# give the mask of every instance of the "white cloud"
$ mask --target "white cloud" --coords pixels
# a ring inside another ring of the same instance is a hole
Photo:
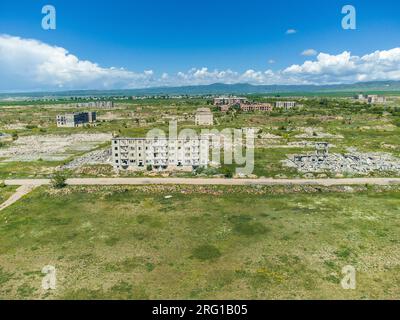
[[[296,34],[297,32],[297,30],[293,29],[288,29],[286,32],[287,35]]]
[[[304,56],[315,56],[319,53],[314,49],[307,49],[303,51],[302,54]]]
[[[320,53],[301,64],[295,64],[279,71],[249,69],[243,72],[234,71],[230,69],[224,70],[211,70],[207,67],[193,68],[187,71],[181,71],[174,74],[158,73],[152,70],[145,70],[141,72],[135,72],[116,67],[104,68],[93,62],[80,59],[63,48],[49,45],[39,41],[4,35],[0,35],[0,91],[18,91],[68,89],[109,89],[140,88],[154,86],[173,86],[210,84],[218,82],[231,84],[247,82],[253,84],[321,84],[348,83],[360,81],[387,80],[400,80],[400,48],[378,51],[362,56],[353,55],[348,51],[335,55],[324,53]]]
[[[269,62],[267,63],[271,64],[275,64],[277,62],[275,60],[271,59],[267,61]]]
[[[49,45],[39,41],[31,39],[23,39],[19,37],[14,37],[6,35],[0,35],[0,68],[1,72],[0,83],[0,89],[21,90],[33,90],[38,88],[42,89],[47,88],[51,89],[60,88],[67,89],[80,88],[84,89],[89,88],[106,88],[140,86],[146,86],[147,81],[153,76],[152,70],[139,73],[128,71],[121,68],[103,68],[95,63],[80,59],[63,48]],[[8,87],[11,83],[14,87]]]
[[[300,65],[293,65],[285,69],[282,73],[287,76],[310,83],[345,83],[361,81],[390,80],[400,80],[400,48],[396,48],[389,50],[378,51],[360,57],[352,54],[346,51],[337,55],[332,55],[324,53],[320,53],[315,61],[307,61]]]

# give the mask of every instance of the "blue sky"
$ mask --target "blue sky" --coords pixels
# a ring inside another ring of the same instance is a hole
[[[105,70],[112,67],[122,68],[133,75],[112,74],[110,86],[136,87],[158,85],[176,85],[206,83],[218,80],[225,82],[241,82],[247,80],[242,75],[251,70],[249,81],[257,83],[344,82],[363,80],[366,66],[351,77],[342,70],[340,77],[333,78],[334,70],[328,70],[329,74],[316,79],[308,68],[292,69],[297,72],[283,75],[283,71],[294,65],[303,66],[304,61],[316,61],[318,56],[302,55],[303,50],[312,49],[317,53],[325,53],[334,57],[346,51],[351,53],[348,62],[355,56],[360,57],[378,51],[387,51],[400,47],[400,2],[395,0],[367,1],[316,0],[246,1],[207,0],[197,1],[182,0],[110,1],[63,1],[1,0],[0,5],[0,34],[20,38],[20,42],[13,45],[11,50],[18,50],[25,46],[25,40],[34,39],[49,46],[61,47],[81,61],[89,61]],[[36,83],[29,83],[28,78],[16,84],[17,75],[9,74],[10,81],[0,80],[0,90],[27,90],[59,88],[80,88],[107,87],[104,74],[98,81],[75,82],[61,79],[53,83],[45,80],[46,76],[51,77],[51,73],[38,75],[34,68],[44,69],[32,63],[32,70],[27,70],[37,77]],[[53,4],[57,11],[57,30],[46,30],[41,29],[41,7],[47,4]],[[341,26],[341,8],[347,4],[353,5],[357,11],[357,30],[343,30]],[[385,79],[381,72],[387,72],[383,67],[376,71],[377,79]],[[32,62],[44,63],[46,57],[41,57]],[[29,50],[15,54],[31,56]],[[294,29],[297,33],[285,34],[288,29]],[[6,43],[3,47],[3,53],[11,47]],[[397,80],[397,74],[392,72],[390,77]],[[202,82],[194,76],[197,70]],[[298,77],[298,73],[307,73],[304,77]],[[219,73],[232,70],[228,75]],[[257,72],[261,72],[263,77],[257,77]],[[398,67],[397,59],[393,68]],[[176,77],[180,71],[182,76]],[[28,69],[31,62],[26,64]],[[0,68],[2,63],[0,54]]]

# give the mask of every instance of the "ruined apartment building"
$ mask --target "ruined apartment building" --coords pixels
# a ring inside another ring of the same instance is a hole
[[[70,113],[61,115],[57,115],[56,119],[57,123],[57,127],[77,127],[82,126],[86,124],[93,123],[96,121],[96,112],[80,112],[78,113]]]
[[[237,104],[248,103],[248,99],[243,97],[218,97],[213,99],[213,104],[217,106],[226,105],[233,105]]]
[[[208,108],[198,108],[195,115],[195,124],[198,125],[203,125],[208,126],[213,125],[213,115],[210,109]]]
[[[361,94],[356,97],[356,98],[359,102],[371,104],[382,104],[386,103],[386,98],[385,96],[373,95],[365,95]]]
[[[240,109],[245,112],[254,111],[259,111],[268,112],[273,110],[273,108],[271,104],[267,103],[264,103],[260,104],[242,104],[240,105]]]
[[[292,109],[296,107],[296,102],[292,101],[278,101],[275,103],[275,107],[281,109],[287,110]]]
[[[153,138],[116,138],[112,139],[112,153],[114,170],[146,170],[150,165],[152,169],[160,170],[193,169],[199,167],[207,167],[209,156],[209,140],[205,137],[189,137],[185,139]]]
[[[109,109],[114,108],[114,102],[112,101],[92,101],[94,102],[79,103],[78,102],[77,107],[92,108],[104,108]]]

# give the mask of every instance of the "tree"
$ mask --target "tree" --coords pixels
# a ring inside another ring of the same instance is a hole
[[[52,177],[51,181],[51,185],[54,187],[52,188],[61,189],[67,186],[66,180],[67,180],[66,176],[61,172],[56,172]]]

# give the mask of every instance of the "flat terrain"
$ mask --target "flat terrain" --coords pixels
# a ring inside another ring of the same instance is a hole
[[[66,180],[66,183],[70,185],[101,185],[105,186],[110,185],[191,185],[223,185],[227,186],[266,185],[270,186],[277,185],[316,185],[331,186],[354,185],[389,185],[400,184],[400,178],[366,178],[316,179],[238,179],[216,178],[128,178],[71,178]],[[25,186],[32,186],[51,185],[51,179],[13,179],[4,181],[6,185],[14,186],[18,185]]]
[[[0,298],[24,299],[31,298],[101,299],[106,298],[139,299],[172,298],[193,299],[283,299],[290,298],[355,299],[396,299],[400,294],[400,190],[398,186],[376,187],[359,186],[347,187],[286,186],[281,187],[207,186],[70,186],[58,191],[44,185],[0,213]],[[41,288],[42,275],[40,271],[47,264],[57,268],[57,290],[45,293]],[[357,269],[357,290],[343,290],[340,285],[342,266],[351,265]]]
[[[0,179],[21,178],[47,178],[59,167],[67,164],[93,149],[109,147],[109,137],[113,134],[125,137],[144,137],[149,130],[156,128],[168,131],[168,122],[173,119],[178,120],[178,130],[189,129],[199,130],[208,128],[194,125],[194,113],[198,107],[208,107],[212,109],[215,121],[214,129],[254,127],[258,129],[255,144],[254,175],[258,177],[277,178],[309,178],[311,174],[315,177],[361,177],[365,175],[352,172],[299,172],[282,164],[290,155],[315,153],[315,142],[327,142],[331,145],[330,152],[334,154],[348,153],[348,148],[355,148],[362,153],[388,153],[400,160],[400,112],[398,97],[389,97],[387,105],[370,105],[358,103],[348,98],[334,98],[300,97],[295,99],[301,107],[291,110],[275,110],[271,112],[236,112],[222,113],[212,106],[210,99],[152,99],[115,101],[115,109],[91,109],[98,112],[99,122],[94,127],[71,128],[56,128],[55,116],[60,113],[87,110],[76,107],[76,103],[50,103],[40,102],[21,104],[0,105],[0,131],[11,136],[14,141],[0,142]],[[115,173],[109,163],[92,165],[86,164],[69,170],[72,177],[114,177]],[[227,169],[234,169],[234,165],[210,168],[198,174],[207,176],[224,175]],[[380,177],[400,177],[400,172],[368,172],[365,176]],[[274,103],[278,98],[251,96],[251,100]],[[191,177],[193,173],[168,173],[173,177]],[[137,173],[129,172],[123,176],[140,176],[158,173]],[[93,137],[94,141],[85,141],[84,137]]]
[[[18,187],[14,186],[5,186],[1,187],[0,185],[0,204],[7,200],[15,191],[15,189]]]

